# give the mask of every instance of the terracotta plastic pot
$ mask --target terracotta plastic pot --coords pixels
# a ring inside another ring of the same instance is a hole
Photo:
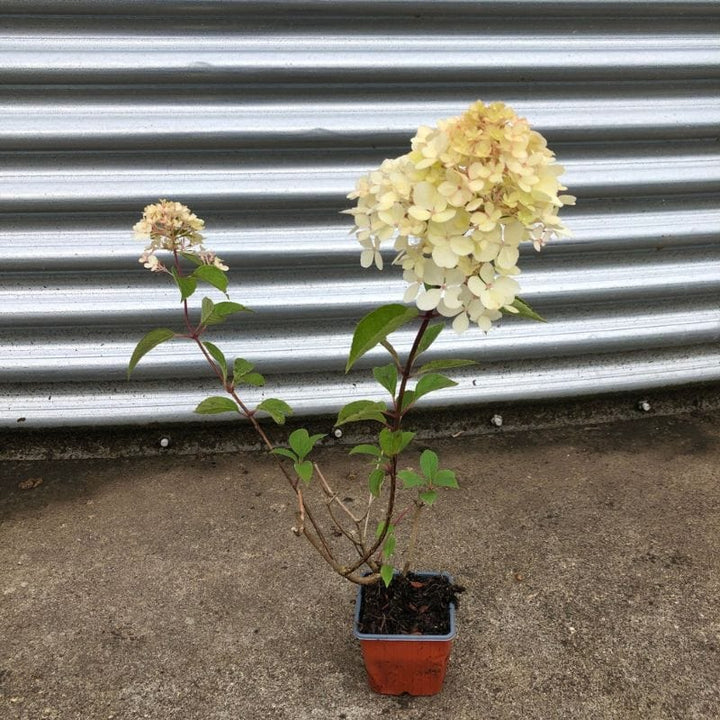
[[[436,695],[442,688],[448,660],[456,632],[455,607],[452,603],[449,608],[450,632],[445,635],[386,635],[363,633],[358,629],[362,602],[363,586],[359,586],[355,612],[354,634],[360,641],[362,653],[371,689],[379,694],[398,695],[406,693],[413,695]],[[416,574],[430,577],[441,573],[426,573]],[[451,581],[450,576],[444,573],[442,574]]]

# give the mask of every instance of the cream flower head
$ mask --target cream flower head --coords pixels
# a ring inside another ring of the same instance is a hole
[[[462,333],[472,320],[486,332],[501,310],[512,311],[519,284],[510,277],[518,274],[519,243],[530,240],[538,251],[550,238],[569,234],[556,214],[562,206],[575,204],[574,196],[561,194],[566,189],[557,178],[564,172],[543,137],[509,107],[499,102],[486,105],[479,100],[460,116],[440,121],[436,127],[420,127],[412,140],[410,153],[384,162],[378,169],[360,178],[348,198],[358,200],[355,207],[345,211],[355,217],[354,231],[363,249],[361,263],[365,268],[373,264],[382,269],[381,243],[393,239],[397,254],[394,262],[403,266],[405,279],[409,284],[406,300],[415,298],[419,309],[426,310],[434,303],[443,316],[456,317],[453,328]]]
[[[186,206],[178,202],[161,199],[158,203],[147,205],[144,209],[142,219],[133,226],[134,235],[137,239],[150,240],[139,260],[145,267],[155,272],[167,270],[158,260],[154,252],[161,250],[196,255],[202,264],[213,265],[222,270],[228,269],[221,259],[203,247],[204,236],[200,233],[205,229],[204,220],[200,219]]]
[[[191,212],[189,208],[181,203],[161,199],[158,203],[148,205],[144,208],[143,217],[133,228],[135,237],[139,239],[150,239],[153,249],[178,250],[193,246],[202,244],[203,237],[200,231],[204,229],[204,221]]]

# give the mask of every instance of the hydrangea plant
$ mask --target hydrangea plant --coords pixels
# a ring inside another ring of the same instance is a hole
[[[335,426],[361,421],[378,424],[374,441],[354,446],[349,453],[368,456],[368,500],[361,512],[351,510],[309,456],[324,436],[300,428],[289,434],[287,446],[274,446],[259,419],[265,413],[281,426],[293,411],[285,401],[269,397],[253,407],[241,397],[243,386],[262,386],[266,381],[245,358],[228,359],[206,336],[211,327],[249,309],[228,299],[217,302],[204,296],[198,312],[192,312],[188,302],[202,282],[227,294],[227,265],[203,245],[204,222],[182,204],[165,200],[148,206],[134,229],[136,236],[149,241],[139,261],[151,271],[169,275],[178,287],[183,310],[183,330],[155,329],[141,339],[131,357],[128,375],[147,352],[173,337],[194,342],[214,373],[225,394],[206,398],[194,409],[199,414],[236,413],[250,421],[268,451],[274,455],[297,500],[296,534],[303,535],[338,574],[358,584],[390,583],[396,570],[396,528],[406,520],[411,524],[402,572],[408,571],[416,545],[421,512],[435,503],[441,490],[458,487],[454,471],[441,467],[437,454],[428,448],[419,455],[416,467],[405,466],[400,456],[412,444],[415,434],[406,428],[405,417],[425,395],[457,384],[441,372],[475,363],[468,359],[421,360],[451,318],[454,332],[463,333],[474,323],[485,333],[504,313],[542,320],[519,296],[519,245],[528,240],[539,251],[550,238],[568,234],[558,217],[559,208],[575,202],[558,179],[563,171],[543,138],[505,104],[475,102],[464,114],[418,130],[406,155],[384,161],[379,168],[360,178],[348,197],[358,202],[346,212],[353,216],[362,266],[383,269],[383,244],[393,241],[394,265],[401,266],[408,285],[403,302],[384,305],[362,318],[355,328],[345,372],[378,344],[388,352],[390,362],[371,370],[390,400],[354,400],[340,409]],[[401,355],[388,338],[393,332],[410,323],[417,327],[409,352]],[[317,484],[328,516],[324,520],[307,499],[311,484]],[[332,540],[336,536],[347,540],[351,555],[348,561]],[[409,490],[410,501],[402,506],[399,490]],[[168,266],[156,256],[161,250],[170,255]]]

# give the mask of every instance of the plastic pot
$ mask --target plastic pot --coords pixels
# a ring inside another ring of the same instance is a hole
[[[450,632],[445,635],[384,635],[359,632],[359,623],[364,587],[359,585],[355,611],[354,634],[360,641],[361,648],[370,687],[377,693],[391,695],[435,695],[442,689],[453,641],[456,634],[455,607],[452,603],[449,608]],[[416,573],[422,576],[436,576],[442,574],[451,581],[450,576],[445,573]]]

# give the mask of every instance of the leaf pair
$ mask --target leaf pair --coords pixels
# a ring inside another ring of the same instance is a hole
[[[398,478],[402,480],[405,488],[419,488],[418,498],[425,504],[432,505],[437,498],[436,487],[455,488],[459,487],[454,471],[439,468],[439,460],[437,454],[431,450],[427,449],[421,454],[420,463],[421,475],[411,470],[403,470],[398,473]]]
[[[386,428],[380,431],[378,438],[380,448],[384,456],[389,457],[393,457],[399,455],[407,446],[415,436],[414,432],[398,430],[396,432]]]
[[[265,385],[265,379],[260,373],[252,372],[254,365],[241,358],[236,358],[233,365],[233,387],[243,383],[257,387]],[[207,351],[216,362],[222,376],[223,385],[227,387],[228,366],[226,357],[218,347],[209,341],[204,341],[203,345]]]
[[[212,396],[200,402],[193,412],[199,414],[218,414],[226,412],[241,412],[239,406],[233,399],[222,396]],[[288,416],[292,415],[292,410],[288,404],[281,400],[273,398],[269,398],[264,400],[256,407],[256,411],[263,411],[270,415],[275,422],[280,425],[284,424]]]
[[[197,288],[198,281],[206,282],[227,295],[228,280],[224,271],[212,265],[199,264],[190,275],[181,275],[176,268],[172,268],[171,273],[180,292],[182,301],[192,296]],[[182,253],[183,257],[190,260],[196,264],[200,262],[198,257],[190,253]]]
[[[242,383],[257,387],[265,385],[265,378],[259,373],[253,371],[254,365],[246,360],[241,358],[236,358],[234,362],[233,371],[233,384],[237,385]]]
[[[271,451],[274,454],[286,457],[292,460],[294,465],[294,469],[299,478],[307,484],[311,481],[314,469],[311,461],[305,459],[310,452],[319,440],[325,437],[325,434],[318,434],[310,435],[306,429],[302,428],[292,432],[288,438],[288,442],[291,449],[283,448],[276,448]]]
[[[368,478],[370,491],[373,496],[379,497],[386,474],[386,470],[384,466],[384,461],[397,455],[404,450],[414,437],[416,433],[398,430],[394,432],[386,428],[379,433],[379,445],[363,444],[357,445],[350,450],[349,454],[364,454],[373,457],[375,466]]]
[[[350,450],[349,454],[362,454],[371,456],[374,460],[374,467],[368,478],[370,491],[373,496],[379,497],[386,474],[385,461],[401,453],[414,438],[415,433],[400,430],[394,431],[385,428],[379,433],[378,445],[366,444],[357,445]]]
[[[209,297],[203,297],[201,305],[201,314],[200,325],[203,327],[219,324],[225,322],[229,316],[241,312],[253,312],[241,304],[229,301],[225,301],[218,303],[214,303]]]
[[[350,370],[359,358],[379,344],[388,345],[386,338],[390,334],[417,317],[419,313],[416,308],[398,304],[388,304],[380,307],[363,317],[357,325],[353,335],[351,348],[346,367],[346,372]],[[390,365],[372,370],[376,378],[393,396],[397,380],[397,369],[394,363]],[[415,354],[416,358],[430,348],[444,328],[444,323],[436,323],[426,328],[418,344]],[[474,364],[472,360],[444,360],[431,362],[419,370],[417,374],[442,369],[446,369]],[[527,304],[518,299],[517,306],[521,313],[532,312]],[[391,354],[396,357],[394,350],[390,347]]]
[[[203,298],[201,310],[201,326],[205,326],[222,323],[231,315],[236,313],[250,310],[238,303],[228,301],[215,304],[208,298]],[[167,328],[160,328],[148,332],[136,345],[130,359],[127,373],[128,379],[142,357],[158,345],[179,335]],[[224,376],[227,376],[227,363],[218,348],[211,343],[207,342],[204,344],[210,353],[224,371]]]

